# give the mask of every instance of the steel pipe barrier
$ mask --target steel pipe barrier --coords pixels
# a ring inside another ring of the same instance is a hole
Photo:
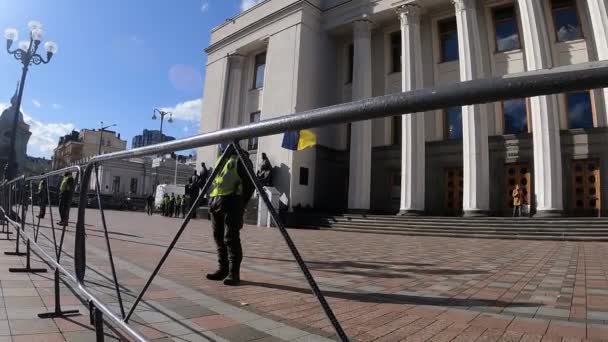
[[[103,339],[103,318],[113,324],[128,337],[136,341],[147,341],[129,325],[129,319],[181,236],[216,175],[226,160],[226,153],[231,150],[236,151],[240,162],[244,164],[248,173],[298,265],[341,341],[349,341],[288,233],[254,175],[254,170],[247,162],[247,156],[237,147],[240,140],[283,133],[303,129],[441,109],[450,107],[476,104],[574,91],[608,87],[608,61],[601,61],[508,75],[502,77],[470,81],[372,98],[278,117],[243,126],[219,130],[179,140],[118,152],[95,156],[82,165],[55,171],[43,175],[26,178],[22,176],[0,184],[0,219],[3,225],[11,225],[16,231],[16,255],[24,255],[19,250],[20,240],[34,247],[46,263],[55,268],[56,297],[59,297],[59,273],[67,277],[75,286],[76,291],[90,303],[91,322],[97,327],[98,340]],[[114,264],[105,216],[101,203],[99,179],[96,172],[95,186],[115,289],[120,306],[121,316],[116,315],[87,289],[84,283],[87,268],[86,253],[86,231],[85,227],[87,194],[93,172],[103,163],[107,161],[154,155],[187,149],[221,144],[229,144],[198,197],[193,203],[170,244],[129,311],[125,314]],[[33,199],[33,182],[46,179],[49,211],[52,218],[52,206],[48,183],[50,177],[60,175],[66,172],[76,172],[79,177],[80,188],[74,247],[74,275],[61,265],[60,260],[66,228],[64,224],[58,243],[53,222],[52,227],[55,256],[50,256],[37,242],[40,226],[32,217],[33,237],[25,231],[28,199],[26,185],[28,181]],[[66,315],[57,301],[54,313],[41,314],[41,318]]]

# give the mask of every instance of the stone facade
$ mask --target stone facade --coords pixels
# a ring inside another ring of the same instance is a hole
[[[608,24],[606,0],[430,0],[326,1],[267,0],[212,29],[208,57],[202,116],[202,133],[334,104],[420,88],[604,59],[608,58]],[[504,215],[510,212],[509,193],[516,183],[526,190],[527,205],[536,215],[571,214],[593,214],[608,211],[608,188],[602,180],[608,160],[604,142],[608,137],[607,90],[596,90],[461,107],[314,129],[319,144],[314,148],[295,152],[281,149],[281,135],[260,138],[254,142],[242,142],[256,159],[259,152],[266,152],[275,168],[276,187],[289,198],[289,207],[310,207],[320,211],[357,210],[408,214],[461,215]],[[198,149],[198,159],[211,165],[217,156],[217,146]]]
[[[120,134],[109,130],[104,130],[102,136],[100,130],[83,129],[79,132],[75,131],[65,136],[60,138],[58,145],[54,150],[53,159],[53,169],[60,169],[69,166],[73,164],[82,162],[88,158],[97,155],[100,150],[102,154],[126,150],[127,141],[121,139]]]

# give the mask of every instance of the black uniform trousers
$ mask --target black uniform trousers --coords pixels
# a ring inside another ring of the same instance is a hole
[[[71,209],[72,194],[70,193],[60,193],[59,200],[59,207],[60,221],[63,223],[67,224],[69,219],[70,207]]]
[[[227,270],[238,273],[243,256],[240,238],[240,231],[243,226],[243,206],[241,196],[235,195],[230,195],[226,196],[212,197],[209,207],[214,239],[217,247],[218,259],[220,270]]]

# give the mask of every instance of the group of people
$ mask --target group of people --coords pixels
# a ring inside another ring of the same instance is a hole
[[[168,194],[164,194],[161,204],[161,211],[163,216],[170,217],[174,217],[179,218],[181,214],[182,219],[185,217],[186,213],[190,206],[190,194],[179,195],[175,196],[173,192],[170,197]],[[150,211],[148,214],[151,215]]]

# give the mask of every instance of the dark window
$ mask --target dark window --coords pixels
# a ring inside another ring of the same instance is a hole
[[[552,12],[557,41],[562,42],[574,40],[582,38],[582,33],[577,11],[575,0],[552,0]]]
[[[393,125],[392,129],[393,137],[392,141],[393,145],[398,145],[401,143],[402,129],[402,116],[394,116],[392,121]]]
[[[504,121],[504,134],[517,134],[524,133],[528,131],[526,103],[524,99],[516,99],[502,102]]]
[[[462,139],[462,107],[452,107],[445,110],[445,124],[446,122],[445,128],[446,132],[445,135],[447,139]]]
[[[134,194],[138,193],[137,192],[137,188],[138,182],[137,178],[131,178],[130,188],[130,192]]]
[[[112,191],[113,193],[117,193],[120,192],[120,177],[118,176],[114,176],[113,181],[112,187]]]
[[[257,150],[258,146],[258,139],[259,138],[255,137],[254,138],[250,138],[248,141],[248,150]],[[250,114],[250,123],[255,123],[260,121],[260,112],[255,112]]]
[[[299,182],[300,185],[308,185],[309,173],[309,169],[304,167],[300,167],[300,171]]]
[[[255,89],[262,88],[264,85],[264,77],[266,61],[266,51],[255,56],[254,79],[254,87]]]
[[[354,46],[355,45],[351,44],[348,47],[348,61],[347,78],[347,82],[345,83],[352,83],[353,79],[354,67]]]
[[[501,7],[494,9],[493,13],[495,29],[496,49],[498,52],[519,49],[520,45],[519,32],[516,18],[516,14],[514,6]]]
[[[590,97],[590,93],[586,91],[576,92],[566,94],[567,110],[568,116],[569,128],[593,128],[593,117]]]
[[[457,25],[455,17],[453,17],[439,22],[439,35],[441,47],[441,62],[455,61],[459,59]]]
[[[401,32],[397,31],[390,34],[391,46],[391,50],[392,68],[392,72],[401,72],[401,57],[402,59],[401,52],[402,47],[401,44]]]

